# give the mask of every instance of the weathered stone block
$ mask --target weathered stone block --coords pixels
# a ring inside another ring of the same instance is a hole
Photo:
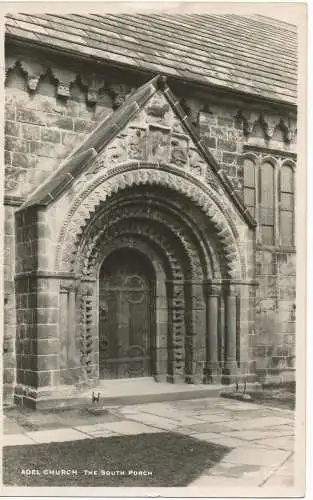
[[[19,137],[20,133],[20,124],[14,121],[6,120],[5,123],[5,135]]]
[[[35,167],[38,161],[37,157],[30,154],[25,154],[16,152],[12,152],[12,166],[19,167],[23,169],[30,169]]]
[[[5,149],[9,151],[13,151],[21,153],[28,153],[29,151],[29,142],[22,139],[16,137],[12,137],[7,135],[5,138]]]
[[[74,122],[74,130],[75,132],[84,133],[86,134],[90,132],[95,128],[96,124],[95,122],[89,120],[77,119]]]
[[[41,127],[37,125],[23,124],[21,124],[21,137],[28,140],[39,140],[40,138],[40,133]]]
[[[56,355],[38,355],[36,356],[37,362],[37,367],[38,371],[54,370],[58,369],[58,356]]]
[[[217,148],[222,151],[232,152],[237,150],[237,143],[234,139],[230,140],[228,139],[226,140],[218,138],[217,141]]]
[[[212,137],[206,134],[206,135],[203,136],[203,141],[205,145],[209,148],[216,148],[216,137]]]
[[[13,384],[15,377],[15,373],[13,368],[8,368],[6,366],[3,370],[3,383],[6,384]]]
[[[53,339],[57,338],[58,330],[58,325],[56,324],[37,324],[36,327],[36,335],[38,339]]]
[[[36,310],[38,323],[43,324],[50,324],[57,323],[58,321],[58,309],[54,308],[39,308],[37,309]]]
[[[61,141],[61,134],[60,130],[51,128],[42,128],[41,131],[41,140],[45,142],[58,143],[62,142]]]
[[[50,127],[52,127],[63,130],[74,130],[74,124],[73,119],[69,117],[57,116],[53,114],[50,114],[46,115],[46,123],[44,123]]]
[[[26,108],[18,107],[16,111],[16,120],[20,122],[24,122],[32,124],[45,125],[45,118],[44,114],[36,110],[30,109],[31,108]]]
[[[16,371],[16,382],[22,384],[24,384],[24,370],[18,369]]]
[[[234,118],[226,117],[217,117],[217,125],[220,126],[224,127],[227,126],[227,127],[232,128],[234,127]]]
[[[5,117],[7,120],[11,120],[14,121],[16,117],[16,108],[15,103],[6,103],[5,108]]]
[[[37,299],[37,307],[42,308],[57,308],[58,306],[58,294],[51,292],[52,293],[41,292],[36,295]]]
[[[44,354],[49,355],[53,354],[58,355],[59,347],[59,342],[57,339],[53,338],[51,339],[40,339],[32,340],[30,349],[33,354],[44,355]]]

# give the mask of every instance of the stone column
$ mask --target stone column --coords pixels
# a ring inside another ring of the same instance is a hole
[[[203,280],[199,281],[193,281],[190,285],[191,298],[190,305],[186,305],[187,313],[191,320],[188,326],[189,331],[187,332],[189,336],[191,348],[191,354],[189,357],[192,363],[192,378],[189,380],[194,383],[203,383],[203,379],[207,355],[206,354],[207,351],[206,340],[207,322],[206,317],[206,304]],[[190,313],[188,310],[189,306],[191,308]]]
[[[220,286],[215,284],[210,283],[207,289],[207,319],[208,317],[207,326],[207,354],[206,383],[214,383],[218,382],[218,362],[219,342],[218,338],[219,330],[219,325],[218,323],[219,319],[220,291]]]
[[[69,287],[68,302],[68,334],[67,351],[68,369],[72,369],[75,365],[76,355],[76,299],[77,286],[73,285]]]
[[[79,288],[77,294],[77,305],[79,305],[80,317],[79,331],[80,335],[80,360],[81,382],[83,383],[92,381],[96,374],[97,370],[94,348],[94,322],[95,324],[94,318],[93,287],[90,283],[83,283]]]
[[[178,281],[173,281],[170,288],[172,289],[171,306],[172,345],[172,368],[173,374],[168,378],[173,382],[185,382],[185,311],[184,288],[184,282]]]
[[[225,291],[225,363],[224,376],[228,377],[228,383],[234,381],[237,369],[237,353],[236,349],[237,335],[237,303],[238,301],[237,296],[238,294],[236,288],[232,285],[228,285]],[[227,382],[227,379],[224,380]]]
[[[60,304],[59,327],[60,349],[60,356],[59,354],[60,362],[60,383],[67,383],[68,356],[68,343],[69,329],[68,312],[69,294],[69,290],[68,286],[60,285]]]

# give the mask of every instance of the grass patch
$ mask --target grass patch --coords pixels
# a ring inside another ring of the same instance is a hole
[[[188,485],[204,471],[217,463],[231,450],[227,447],[200,441],[181,434],[163,432],[165,433],[146,434],[89,439],[69,442],[19,446],[3,448],[3,481],[4,485],[27,486],[98,486],[123,487],[136,486],[182,487]],[[43,471],[58,471],[63,470],[75,470],[78,474],[62,475],[47,474]],[[22,473],[27,469],[37,471],[39,474],[26,475]],[[119,471],[123,474],[113,475],[106,475],[103,471]],[[146,471],[147,475],[138,475],[139,471]],[[84,473],[85,469],[93,473]],[[137,470],[137,474],[128,472]]]

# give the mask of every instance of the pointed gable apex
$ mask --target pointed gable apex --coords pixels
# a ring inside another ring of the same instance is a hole
[[[168,85],[166,77],[158,75],[143,85],[127,98],[122,105],[103,120],[99,124],[73,152],[69,155],[55,172],[39,187],[34,191],[20,208],[21,210],[29,206],[36,205],[46,206],[56,200],[90,167],[91,163],[96,163],[105,149],[141,112],[158,92],[163,96],[163,101],[168,103],[168,107],[172,109],[178,123],[179,127],[192,142],[194,151],[207,166],[208,175],[216,185],[220,186],[248,225],[252,227],[256,227],[256,222],[236,192],[223,170],[198,134],[185,112]],[[178,157],[179,162],[179,148],[177,148]]]

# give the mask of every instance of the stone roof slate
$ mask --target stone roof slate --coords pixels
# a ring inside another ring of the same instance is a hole
[[[197,82],[205,85],[235,90],[273,100],[294,104],[296,100],[297,86],[297,35],[295,27],[278,21],[272,23],[269,19],[262,16],[247,16],[232,14],[186,14],[176,15],[157,12],[153,13],[119,14],[42,14],[36,13],[24,14],[15,13],[6,15],[6,32],[9,37],[50,46],[114,64],[136,68],[155,74],[160,73],[180,79]]]

